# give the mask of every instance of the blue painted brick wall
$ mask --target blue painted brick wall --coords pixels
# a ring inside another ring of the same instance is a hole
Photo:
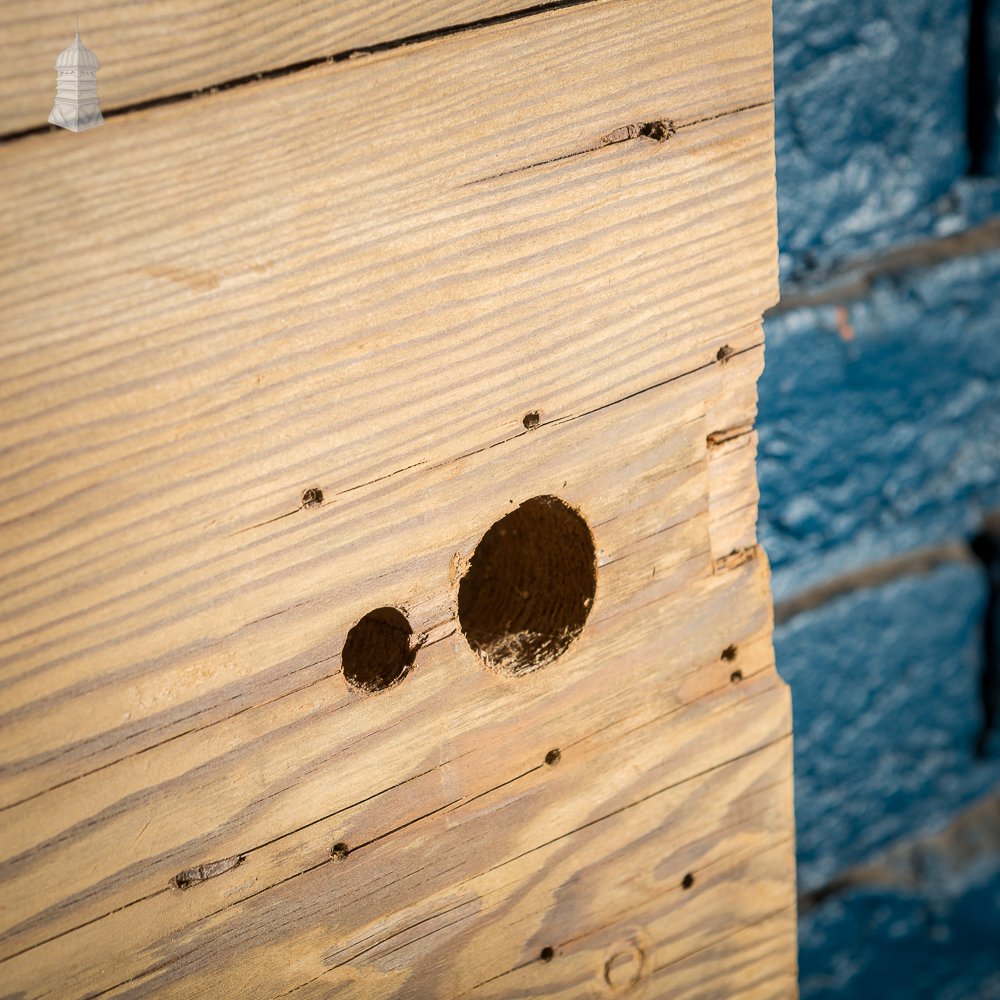
[[[840,307],[796,310],[768,321],[765,370],[760,385],[760,536],[772,562],[775,595],[778,601],[823,579],[909,549],[971,534],[989,509],[1000,506],[1000,321],[1000,250],[877,281],[869,298]]]
[[[904,236],[929,230],[947,207],[937,203],[966,168],[965,80],[968,3],[964,0],[776,0],[774,5],[777,165],[783,277],[794,278],[840,259],[892,243]]]
[[[975,762],[972,749],[979,729],[978,711],[981,656],[979,627],[986,595],[986,581],[978,566],[953,563],[926,575],[908,576],[877,588],[858,590],[799,615],[776,629],[775,642],[779,670],[792,687],[795,737],[796,816],[800,889],[812,891],[896,841],[941,827],[962,806],[1000,781],[1000,761]]]
[[[800,980],[802,997],[814,1000],[842,1000],[846,997],[900,1000],[1000,1000],[1000,864],[986,878],[955,893],[928,894],[910,889],[872,888],[855,891],[806,916],[800,923]]]
[[[955,232],[1000,210],[1000,180],[981,177],[972,182],[964,176],[969,163],[966,99],[970,0],[774,0],[777,171],[782,281],[800,281],[824,272],[837,263],[922,236]],[[1000,124],[1000,2],[988,0],[991,69],[997,101],[996,120]],[[993,132],[993,153],[986,158],[995,176],[1000,175],[1000,132]]]
[[[760,386],[760,536],[772,560],[776,597],[783,602],[828,581],[939,542],[963,542],[1000,503],[1000,249],[977,251],[890,276],[877,263],[889,251],[1000,219],[1000,0],[775,0],[776,137],[782,288],[808,294],[842,270],[879,273],[863,297],[768,318],[766,367]],[[833,886],[846,870],[929,829],[942,828],[976,795],[1000,793],[1000,738],[993,738],[993,758],[977,762],[971,749],[981,719],[980,682],[986,574],[974,561],[961,559],[922,576],[907,576],[828,600],[784,623],[776,631],[777,665],[792,687],[796,734],[796,803],[802,888]],[[991,874],[944,899],[919,883],[905,888],[874,885],[826,897],[803,917],[800,948],[803,998],[1000,998],[1000,857]],[[969,66],[987,52],[983,111],[967,108]],[[975,135],[986,139],[977,176],[968,176]],[[969,38],[970,17],[976,8],[986,17],[985,35]]]

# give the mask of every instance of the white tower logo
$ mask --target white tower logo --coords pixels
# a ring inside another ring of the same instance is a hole
[[[99,65],[96,55],[81,43],[78,22],[75,41],[58,56],[55,66],[57,75],[57,91],[54,105],[48,119],[50,123],[77,132],[98,126],[105,123],[98,104],[96,75]]]

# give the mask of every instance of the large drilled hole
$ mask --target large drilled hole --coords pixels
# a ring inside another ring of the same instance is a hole
[[[596,591],[596,555],[591,531],[579,513],[554,496],[540,496],[527,501],[495,523],[481,538],[458,588],[458,617],[466,640],[488,665],[515,674],[527,673],[549,663],[561,655],[581,631],[590,611]]]
[[[416,650],[411,648],[412,629],[404,615],[396,608],[385,607],[369,612],[349,630],[342,652],[342,662],[344,677],[353,687],[366,692],[382,690],[400,679],[413,662]]]

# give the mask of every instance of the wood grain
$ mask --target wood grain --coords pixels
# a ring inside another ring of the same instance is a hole
[[[794,886],[788,693],[773,668],[767,564],[756,543],[755,384],[763,363],[761,313],[776,297],[769,8],[759,0],[670,4],[598,0],[122,116],[71,149],[48,133],[6,145],[0,175],[14,211],[0,239],[0,450],[0,878],[0,983],[15,996],[643,996],[794,996]],[[488,669],[462,636],[456,587],[489,525],[534,496],[558,496],[585,517],[595,544],[598,588],[584,630],[555,663],[521,677]],[[416,662],[399,684],[369,696],[345,683],[340,656],[348,630],[371,609],[402,608],[414,631]]]
[[[317,2],[273,3],[262,0],[230,0],[209,4],[192,0],[115,0],[98,3],[93,0],[51,0],[30,4],[15,0],[0,0],[0,94],[0,135],[45,125],[55,93],[55,59],[72,42],[78,15],[83,41],[99,57],[98,93],[104,112],[208,89],[257,74],[268,74],[315,60],[363,57],[366,49],[399,44],[413,38],[518,14],[540,5],[510,0],[338,0],[333,4]]]

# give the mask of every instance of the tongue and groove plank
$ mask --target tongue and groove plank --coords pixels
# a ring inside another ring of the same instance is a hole
[[[471,29],[500,19],[532,15],[539,10],[593,0],[566,0],[536,4],[522,0],[314,0],[275,3],[271,0],[229,0],[208,4],[194,0],[119,0],[97,3],[92,0],[47,0],[44,4],[5,0],[0,5],[0,94],[0,136],[45,125],[55,95],[55,56],[70,44],[79,16],[83,41],[99,58],[98,93],[104,113],[166,98],[179,97],[260,74],[273,74],[319,60],[356,58],[373,49],[404,44],[438,34]]]
[[[794,989],[794,894],[788,694],[773,670],[767,564],[755,544],[755,383],[762,366],[761,313],[776,297],[769,6],[759,0],[710,3],[594,0],[122,115],[85,136],[29,135],[2,147],[0,180],[13,206],[0,237],[0,443],[4,456],[0,497],[0,983],[15,995],[456,996],[609,995],[636,974],[635,995],[791,996]],[[456,581],[484,530],[522,500],[559,495],[587,517],[598,551],[598,593],[585,631],[557,663],[524,678],[487,672],[456,626]],[[422,643],[413,673],[391,690],[365,698],[347,688],[339,661],[345,633],[367,610],[402,606]],[[402,19],[419,4],[376,11]]]

